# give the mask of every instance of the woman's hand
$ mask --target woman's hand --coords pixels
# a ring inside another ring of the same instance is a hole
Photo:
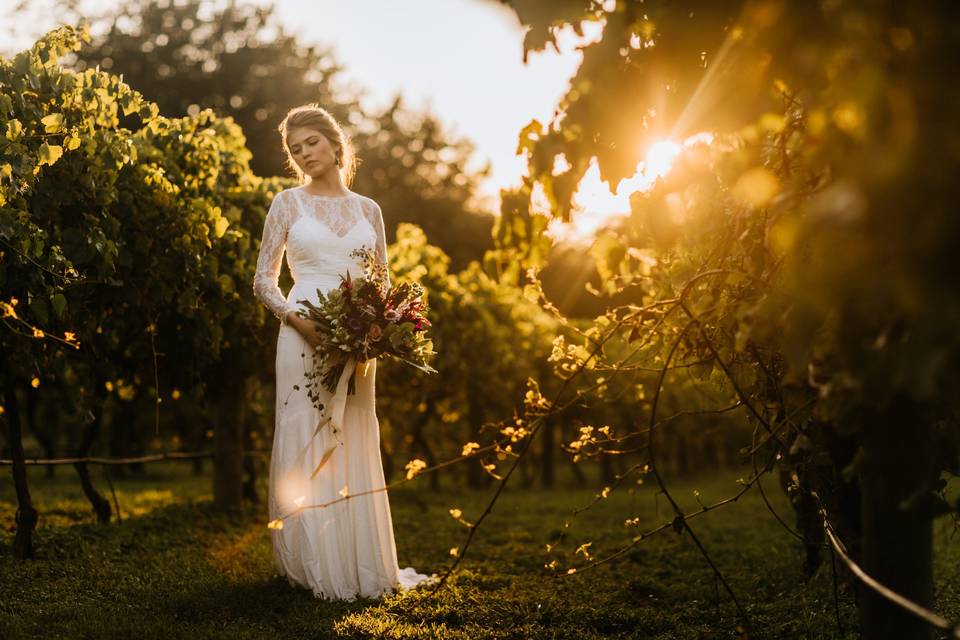
[[[320,345],[321,340],[319,334],[316,330],[317,324],[311,320],[305,319],[301,317],[294,311],[290,311],[287,315],[287,323],[296,329],[304,338],[313,349]]]

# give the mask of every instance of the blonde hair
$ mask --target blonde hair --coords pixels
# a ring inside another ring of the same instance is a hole
[[[315,130],[322,134],[329,142],[334,150],[336,162],[340,167],[341,178],[347,188],[352,184],[356,169],[356,157],[350,140],[332,114],[315,103],[311,103],[290,109],[285,116],[278,127],[287,157],[287,166],[296,173],[301,185],[305,180],[305,175],[293,158],[288,143],[289,132],[296,128],[306,128]]]

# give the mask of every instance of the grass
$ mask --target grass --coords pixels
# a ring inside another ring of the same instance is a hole
[[[11,559],[14,509],[12,482],[0,484],[0,638],[453,638],[458,639],[531,638],[736,638],[736,613],[689,537],[668,531],[644,541],[616,561],[568,576],[554,577],[543,566],[555,556],[562,570],[585,559],[573,550],[587,541],[590,556],[601,557],[621,547],[637,529],[623,526],[626,518],[639,517],[642,530],[668,519],[666,503],[646,484],[631,492],[621,488],[574,518],[571,511],[592,501],[596,491],[563,486],[550,490],[508,488],[484,524],[447,587],[433,599],[427,589],[352,603],[322,601],[274,574],[264,505],[226,514],[212,509],[209,477],[193,477],[187,464],[152,464],[148,478],[116,481],[116,491],[125,516],[122,524],[96,525],[72,472],[62,468],[53,480],[31,469],[31,487],[42,520],[34,538],[39,559],[26,562]],[[751,619],[750,638],[855,638],[856,613],[851,594],[841,593],[842,636],[836,627],[829,562],[808,584],[803,577],[801,548],[770,515],[757,493],[750,491],[742,500],[692,520],[693,528],[730,583]],[[400,566],[441,573],[450,563],[449,548],[461,545],[467,530],[447,513],[460,507],[464,519],[474,522],[491,494],[457,489],[427,492],[423,477],[390,493]],[[936,524],[938,611],[950,618],[960,618],[960,555],[950,519]],[[674,481],[672,489],[686,511],[696,509],[695,488],[706,504],[736,492],[738,472]],[[780,491],[770,478],[764,484],[779,513],[793,521]],[[545,546],[566,529],[565,540],[548,557]]]

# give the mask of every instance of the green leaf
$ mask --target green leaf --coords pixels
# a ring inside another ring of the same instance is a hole
[[[29,304],[31,311],[38,321],[40,325],[45,326],[49,324],[49,310],[45,301],[38,297],[34,297]]]
[[[65,310],[67,305],[67,300],[62,294],[58,293],[53,296],[51,300],[54,312],[57,318],[61,320],[63,319]]]
[[[14,70],[17,75],[25,75],[28,70],[30,62],[30,50],[24,50],[17,54],[12,61],[12,65]]]
[[[226,294],[232,293],[235,289],[235,285],[233,279],[229,275],[225,274],[221,274],[218,278],[218,282],[221,288],[221,291]]]
[[[41,147],[39,153],[39,165],[53,165],[63,154],[63,148],[58,145],[51,145],[44,143]]]

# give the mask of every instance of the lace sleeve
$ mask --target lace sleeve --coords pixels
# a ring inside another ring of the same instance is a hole
[[[278,285],[283,256],[286,246],[286,237],[291,215],[289,204],[282,191],[274,196],[265,219],[253,285],[254,294],[282,323],[286,325],[286,315],[289,311],[298,309],[297,305],[289,304]]]
[[[376,234],[376,243],[374,249],[376,259],[381,264],[387,265],[387,282],[389,286],[391,282],[386,241],[385,227],[380,206],[374,201],[370,199],[369,204],[365,209],[368,219]]]

